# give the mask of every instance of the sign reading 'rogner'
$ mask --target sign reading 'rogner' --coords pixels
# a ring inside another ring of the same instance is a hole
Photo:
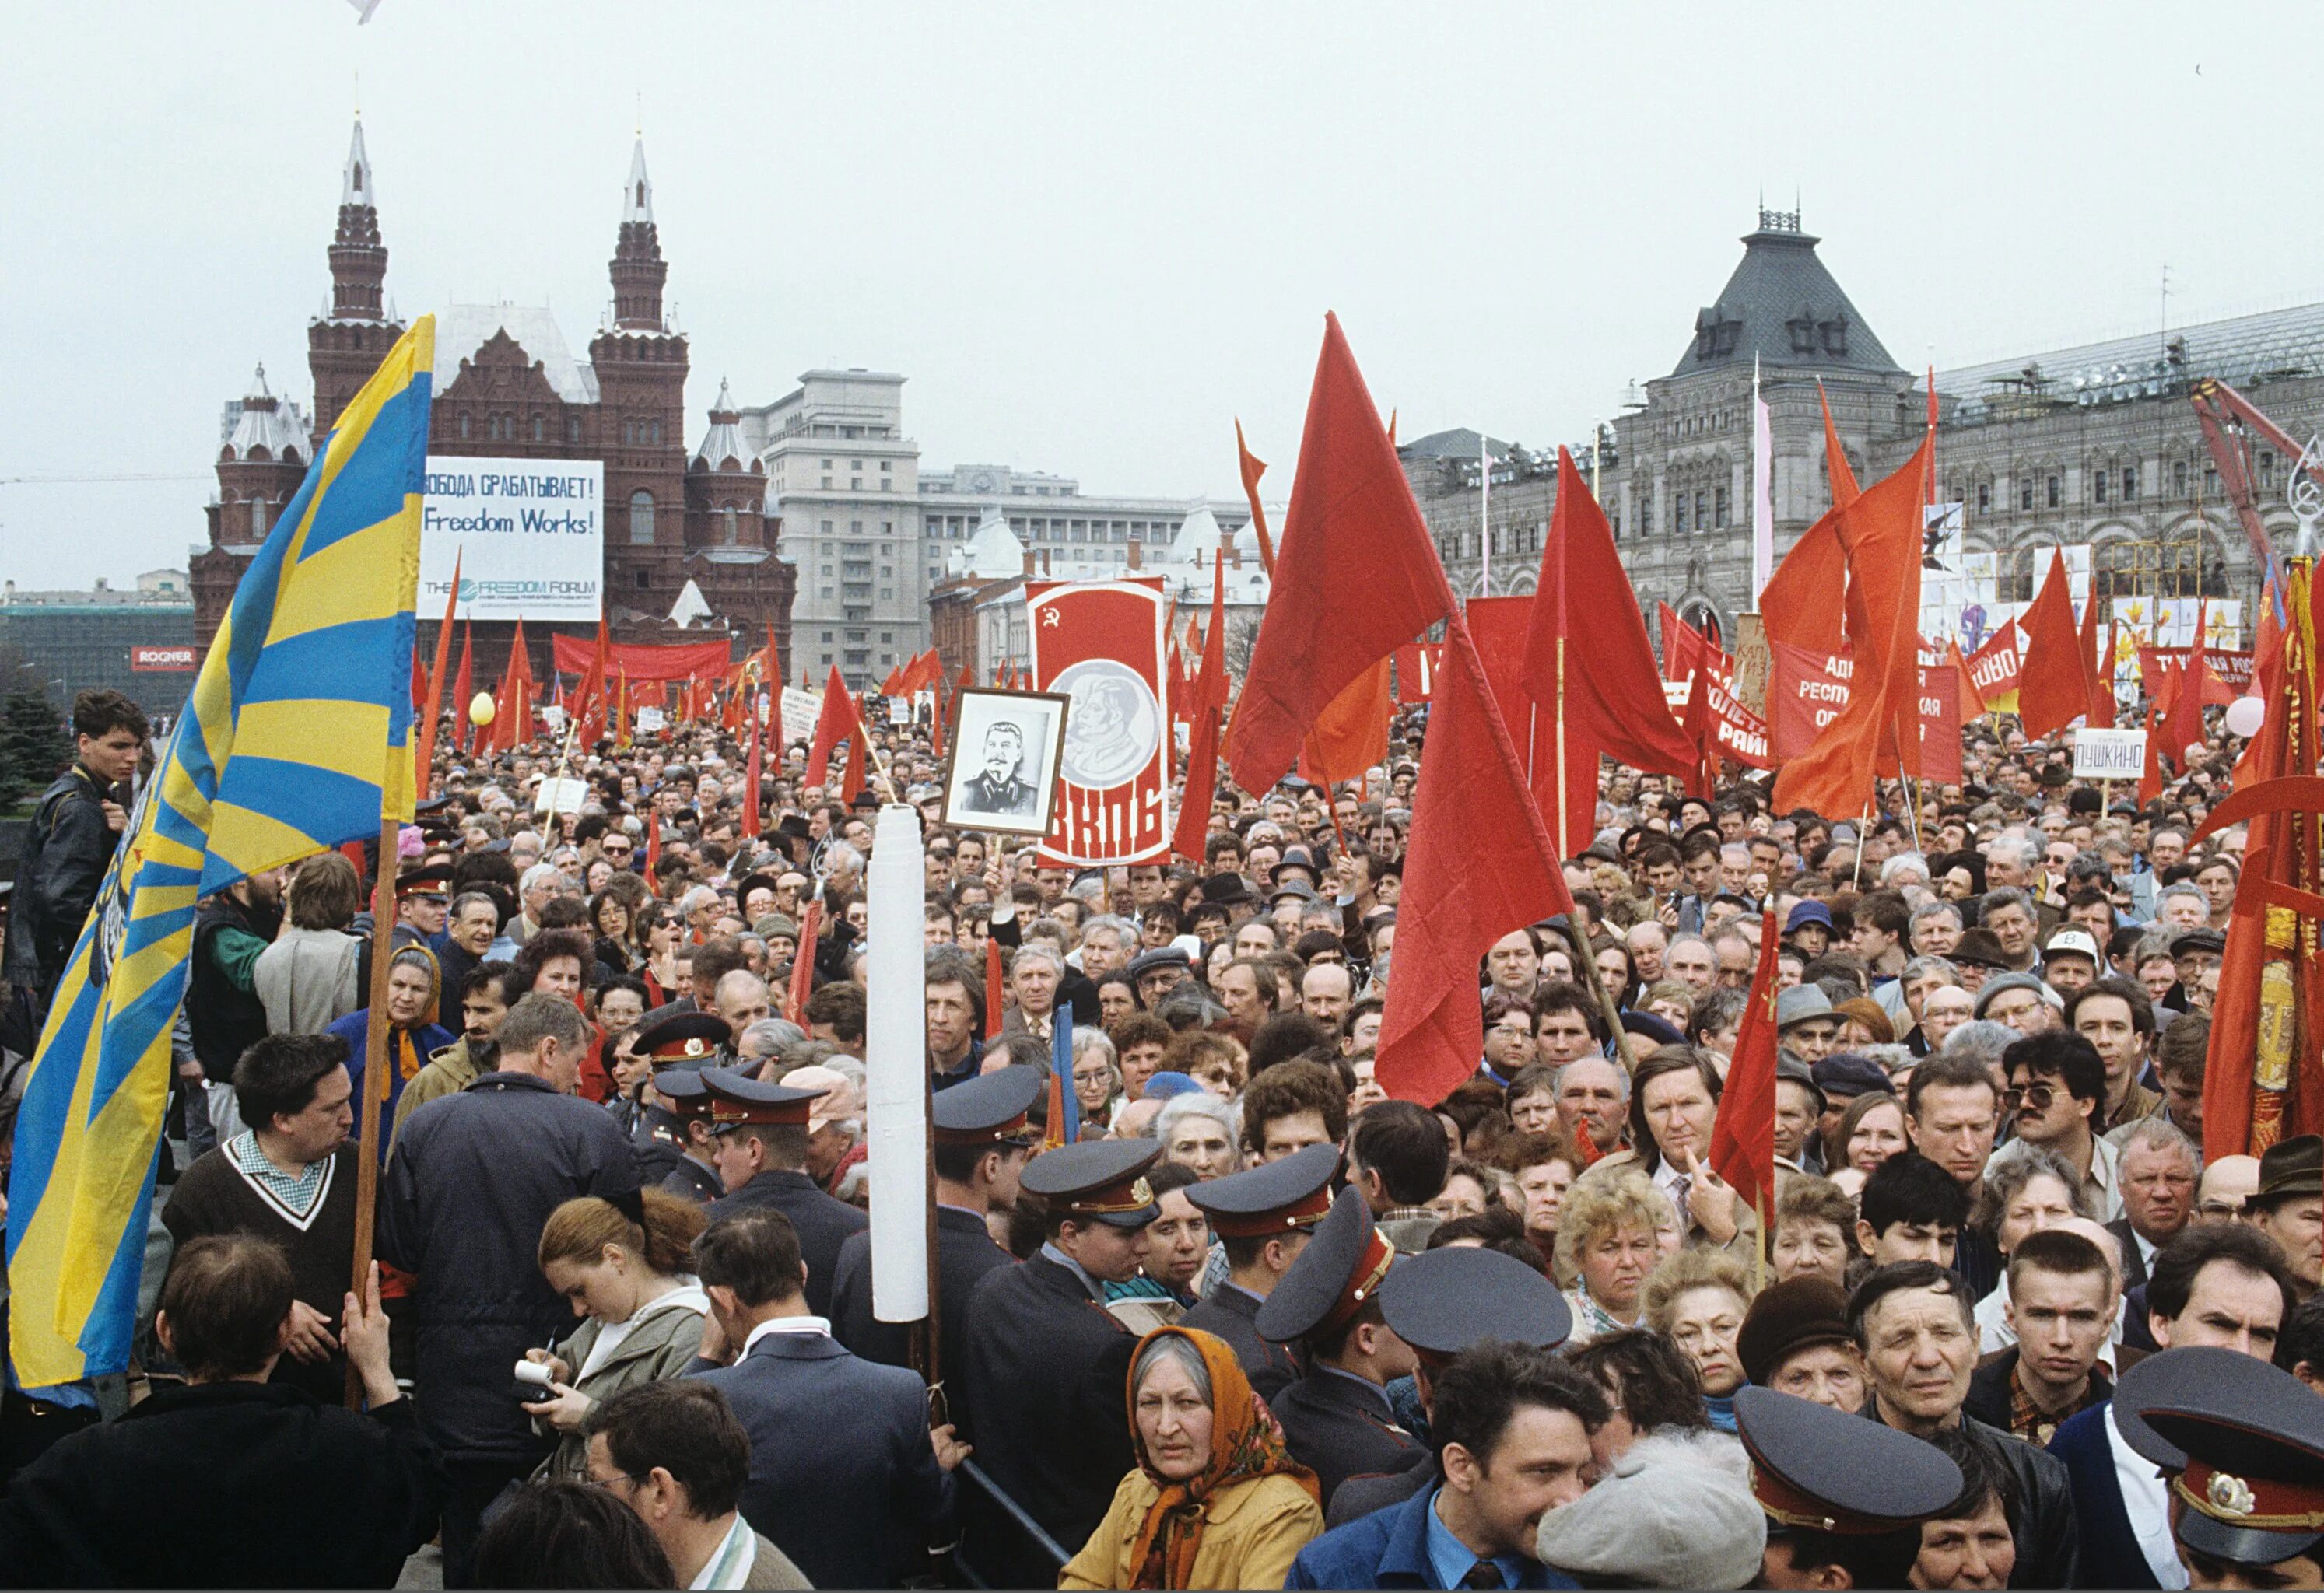
[[[140,645],[133,646],[131,653],[131,668],[134,672],[191,672],[196,667],[195,649],[189,645]]]
[[[456,561],[462,587],[457,614],[478,620],[523,619],[539,622],[594,622],[601,615],[604,561],[603,465],[600,461],[429,456],[423,504],[418,609],[422,617],[441,616]]]

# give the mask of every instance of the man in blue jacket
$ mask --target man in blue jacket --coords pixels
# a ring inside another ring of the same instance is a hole
[[[1591,1436],[1610,1418],[1609,1402],[1598,1386],[1564,1365],[1549,1348],[1492,1342],[1457,1356],[1433,1381],[1432,1428],[1443,1481],[1403,1502],[1328,1532],[1302,1550],[1284,1584],[1286,1588],[1566,1588],[1580,1584],[1533,1558],[1543,1515],[1582,1496],[1591,1461]]]
[[[966,1453],[948,1425],[929,1429],[924,1386],[912,1371],[860,1359],[843,1348],[806,1303],[807,1271],[797,1230],[783,1212],[762,1206],[715,1220],[694,1246],[696,1271],[712,1303],[700,1358],[687,1371],[722,1392],[750,1437],[750,1468],[740,1506],[751,1526],[782,1550],[816,1588],[888,1588],[925,1569],[923,1551],[951,1505],[950,1470]]]
[[[507,1483],[529,1473],[547,1451],[513,1392],[512,1367],[528,1348],[547,1344],[570,1326],[570,1304],[545,1281],[537,1262],[538,1241],[549,1214],[568,1199],[597,1194],[639,1217],[639,1183],[631,1143],[610,1114],[576,1096],[580,1064],[590,1037],[587,1025],[569,999],[536,991],[512,1008],[499,1032],[499,1069],[414,1110],[395,1138],[381,1198],[377,1248],[383,1261],[413,1275],[418,1404],[421,1427],[441,1454],[449,1487],[442,1516],[445,1585],[466,1587],[483,1510]]]

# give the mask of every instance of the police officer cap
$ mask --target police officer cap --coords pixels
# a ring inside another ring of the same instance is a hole
[[[1734,1398],[1738,1430],[1753,1463],[1752,1489],[1768,1517],[1771,1535],[1789,1528],[1867,1537],[1904,1529],[1943,1510],[1959,1496],[1964,1483],[1957,1464],[1928,1442],[1873,1420],[1748,1384]]]
[[[937,1144],[998,1146],[1027,1133],[1028,1110],[1046,1087],[1043,1071],[1030,1066],[1008,1066],[963,1082],[936,1095],[933,1110],[933,1132]]]
[[[710,1063],[733,1038],[730,1026],[714,1013],[696,1011],[672,1015],[642,1030],[632,1042],[633,1054],[647,1058],[657,1073],[668,1068],[699,1068]]]
[[[2246,1565],[2273,1565],[2324,1544],[2324,1401],[2288,1373],[2246,1355],[2215,1347],[2190,1347],[2146,1358],[2123,1375],[2115,1400],[2163,1444],[2140,1443],[2126,1423],[2126,1438],[2167,1470],[2175,1452],[2182,1462],[2171,1487],[2181,1506],[2176,1529],[2180,1541],[2200,1553]]]
[[[398,870],[395,881],[395,895],[400,899],[419,897],[443,897],[447,894],[452,870],[449,864],[438,863]]]
[[[1427,1356],[1451,1358],[1488,1339],[1554,1349],[1564,1343],[1572,1330],[1571,1312],[1560,1291],[1541,1273],[1508,1255],[1478,1247],[1448,1247],[1422,1253],[1392,1268],[1379,1294],[1387,1325],[1416,1351]]]
[[[1141,1229],[1159,1217],[1159,1209],[1144,1174],[1161,1156],[1161,1145],[1150,1139],[1082,1141],[1042,1153],[1027,1165],[1020,1182],[1023,1191],[1043,1197],[1054,1210],[1124,1228]]]
[[[738,1068],[705,1068],[701,1073],[711,1099],[711,1120],[720,1129],[747,1126],[808,1126],[810,1103],[825,1092],[765,1083]]]
[[[1285,1234],[1316,1226],[1331,1210],[1329,1185],[1341,1160],[1338,1146],[1327,1143],[1310,1146],[1285,1158],[1185,1188],[1187,1200],[1208,1216],[1212,1231],[1222,1238],[1252,1238]]]
[[[710,1120],[712,1103],[708,1090],[698,1070],[679,1066],[657,1074],[653,1082],[653,1090],[673,1115],[684,1120]]]
[[[1255,1314],[1252,1323],[1262,1339],[1288,1343],[1332,1330],[1353,1316],[1379,1290],[1396,1255],[1392,1246],[1379,1234],[1361,1193],[1351,1186],[1342,1188],[1329,1213],[1316,1225],[1314,1235]]]

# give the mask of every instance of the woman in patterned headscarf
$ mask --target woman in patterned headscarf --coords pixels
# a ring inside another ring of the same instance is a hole
[[[1299,1550],[1324,1529],[1314,1472],[1290,1459],[1276,1419],[1251,1389],[1231,1347],[1208,1333],[1169,1326],[1146,1335],[1133,1358],[1128,1381],[1131,1431],[1139,1467],[1124,1477],[1105,1517],[1059,1576],[1061,1588],[1278,1588]]]
[[[442,979],[435,957],[421,946],[406,946],[396,952],[390,966],[386,1005],[388,1081],[380,1116],[379,1155],[384,1162],[395,1106],[402,1090],[437,1052],[454,1044],[458,1036],[437,1020]],[[357,1133],[361,1123],[360,1103],[374,1009],[366,1007],[330,1025],[325,1033],[344,1038],[349,1046],[348,1070],[355,1091]]]

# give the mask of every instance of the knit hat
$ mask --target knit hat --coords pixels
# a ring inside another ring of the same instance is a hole
[[[752,924],[752,932],[761,938],[781,937],[789,939],[796,943],[798,937],[798,928],[797,923],[788,916],[779,913],[769,913],[762,916]]]
[[[1821,1275],[1800,1275],[1767,1286],[1752,1301],[1738,1336],[1738,1355],[1750,1383],[1765,1386],[1787,1357],[1798,1349],[1819,1344],[1855,1341],[1848,1319],[1846,1297],[1838,1286]]]
[[[1639,1439],[1615,1461],[1609,1474],[1579,1498],[1545,1513],[1538,1530],[1536,1556],[1545,1564],[1590,1579],[1591,1584],[1645,1588],[1738,1588],[1749,1586],[1761,1571],[1768,1520],[1745,1479],[1748,1462],[1738,1441],[1725,1433],[1655,1432]]]

